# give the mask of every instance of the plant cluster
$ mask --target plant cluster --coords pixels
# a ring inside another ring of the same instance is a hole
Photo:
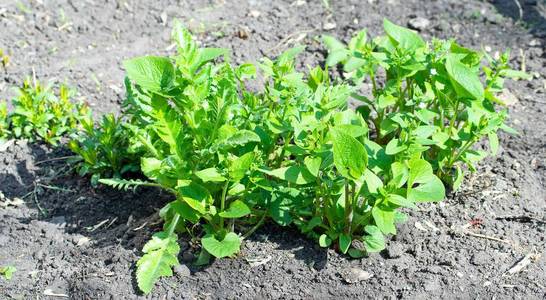
[[[445,197],[445,184],[457,189],[463,179],[463,163],[473,170],[474,164],[488,154],[471,146],[485,137],[489,139],[491,152],[496,153],[498,145],[497,130],[514,131],[504,124],[507,114],[506,110],[496,111],[495,104],[503,104],[495,95],[500,91],[505,77],[526,77],[523,73],[508,69],[508,52],[496,60],[487,55],[488,64],[481,65],[482,54],[463,47],[451,40],[426,42],[414,32],[384,20],[385,35],[368,41],[365,31],[361,31],[346,45],[326,35],[323,39],[329,51],[325,69],[317,67],[304,74],[295,69],[295,58],[304,47],[289,49],[274,60],[264,58],[259,65],[265,82],[263,90],[251,93],[245,83],[255,77],[257,70],[253,64],[232,65],[225,49],[199,47],[187,30],[177,23],[173,31],[178,53],[172,57],[140,56],[125,62],[127,97],[125,105],[126,128],[131,135],[130,148],[140,154],[140,170],[150,181],[115,179],[104,179],[100,182],[122,188],[144,185],[157,186],[172,192],[176,199],[160,211],[166,225],[143,249],[144,255],[137,265],[137,277],[140,288],[147,293],[159,277],[171,275],[179,250],[177,233],[186,233],[202,245],[197,264],[207,263],[210,257],[220,258],[234,255],[239,251],[241,242],[268,218],[284,226],[293,224],[324,247],[334,245],[341,252],[356,258],[385,248],[385,235],[396,234],[396,224],[407,219],[399,208],[415,208],[419,202],[440,201]],[[327,69],[340,63],[349,80],[331,79]],[[359,102],[357,109],[349,109],[348,104],[352,98]],[[365,92],[364,85],[370,81],[371,91]],[[482,72],[485,76],[485,87],[480,80]]]
[[[16,268],[12,266],[6,266],[4,267],[0,267],[0,276],[1,276],[6,280],[11,280],[11,279],[13,275],[16,271]]]
[[[62,138],[72,136],[77,132],[80,121],[89,114],[89,109],[85,104],[81,103],[74,104],[70,99],[74,93],[65,85],[60,85],[58,97],[53,91],[50,85],[42,85],[37,80],[32,81],[27,79],[17,91],[17,95],[12,101],[13,111],[8,113],[6,102],[0,103],[0,139],[16,138],[21,139],[27,139],[31,141],[42,141],[54,146],[58,145]]]

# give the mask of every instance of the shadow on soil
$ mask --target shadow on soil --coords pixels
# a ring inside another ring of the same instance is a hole
[[[546,41],[546,0],[497,0],[492,2],[498,12],[503,15],[511,18],[516,21],[522,20],[524,22],[524,26],[528,28],[532,34],[536,37]]]

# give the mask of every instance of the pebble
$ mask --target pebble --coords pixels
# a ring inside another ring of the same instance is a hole
[[[364,270],[357,268],[352,268],[347,272],[343,273],[342,276],[345,282],[351,284],[370,279],[374,276],[373,274]]]
[[[473,255],[470,262],[475,265],[484,265],[490,262],[490,255],[483,251],[479,252],[478,252]]]
[[[180,264],[180,265],[174,267],[173,269],[176,275],[180,277],[189,277],[191,274],[191,272],[189,268],[184,264]]]
[[[416,17],[409,20],[408,23],[409,28],[414,29],[420,31],[422,31],[428,28],[429,27],[431,22],[428,19],[420,17]]]
[[[335,29],[337,25],[335,24],[337,23],[332,22],[328,22],[324,24],[323,27],[324,30],[330,30]]]

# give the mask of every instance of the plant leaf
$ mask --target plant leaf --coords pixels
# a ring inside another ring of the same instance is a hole
[[[339,237],[339,247],[341,252],[345,254],[346,254],[349,249],[350,246],[352,241],[351,236],[347,234],[341,234]]]
[[[394,210],[383,205],[377,205],[372,208],[372,215],[374,219],[376,226],[385,234],[396,234],[396,229],[394,223]]]
[[[343,176],[350,179],[358,179],[363,175],[366,169],[368,157],[364,145],[351,136],[336,128],[332,128],[331,132],[333,139],[334,164],[339,173]]]
[[[220,174],[218,170],[214,167],[210,168],[209,168],[195,172],[194,174],[198,177],[204,182],[222,182],[226,181],[226,178]]]
[[[217,240],[213,234],[207,234],[202,238],[201,243],[204,249],[213,256],[217,258],[221,258],[231,256],[239,252],[240,250],[241,241],[238,235],[232,232],[228,232],[222,240]]]
[[[249,215],[251,212],[250,208],[243,202],[240,200],[234,200],[230,205],[228,209],[224,211],[219,213],[220,216],[224,218],[240,218],[244,216]]]
[[[130,80],[147,90],[154,92],[166,92],[172,87],[175,75],[174,67],[169,58],[153,56],[145,56],[131,59],[124,62],[125,69]]]
[[[391,22],[387,19],[384,19],[383,24],[384,29],[386,33],[390,39],[396,42],[396,44],[405,49],[414,50],[421,47],[425,46],[425,43],[421,37],[414,31],[397,25]]]
[[[149,242],[145,244],[143,251],[145,254],[137,263],[137,268],[136,275],[139,288],[147,295],[152,289],[156,281],[163,276],[173,276],[172,267],[173,267],[179,264],[177,256],[179,254],[180,248],[177,242],[177,235],[173,234],[169,235],[165,232],[160,232],[155,234]]]
[[[378,252],[384,249],[385,247],[385,242],[383,234],[382,234],[380,229],[376,226],[372,225],[368,225],[366,226],[365,227],[365,231],[369,234],[365,236],[364,236],[363,240],[365,244],[366,250],[369,252]]]
[[[443,200],[445,197],[445,188],[441,180],[437,177],[433,175],[433,177],[428,181],[408,190],[407,199],[414,202],[435,202]]]
[[[483,86],[479,78],[479,76],[468,67],[462,63],[455,57],[455,56],[451,55],[447,57],[445,66],[451,82],[458,96],[462,98],[468,98],[480,100],[484,99],[484,91]]]
[[[264,173],[273,176],[286,181],[300,185],[311,183],[316,181],[316,177],[307,170],[307,168],[299,166],[292,166],[288,167],[279,168],[274,170],[258,169]]]

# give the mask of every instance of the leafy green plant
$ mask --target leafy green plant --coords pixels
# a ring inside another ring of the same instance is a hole
[[[347,46],[327,35],[323,39],[330,52],[325,64],[332,66],[341,63],[356,87],[360,88],[365,80],[370,80],[371,90],[368,94],[354,93],[352,97],[362,102],[358,109],[374,127],[374,142],[386,146],[386,154],[395,155],[401,158],[422,157],[431,163],[437,175],[456,189],[461,183],[463,176],[461,165],[466,165],[473,171],[475,163],[487,156],[486,152],[471,147],[486,136],[489,140],[491,153],[496,153],[498,145],[497,131],[501,129],[510,133],[516,133],[504,123],[507,116],[506,110],[496,111],[495,104],[504,105],[495,95],[502,90],[504,78],[528,78],[525,73],[512,70],[508,67],[509,51],[496,60],[485,54],[489,64],[481,65],[483,54],[463,47],[452,40],[445,41],[434,39],[431,44],[426,42],[416,33],[384,19],[384,29],[387,34],[368,41],[366,31],[357,32]],[[482,72],[485,76],[485,84],[479,79]]]
[[[514,131],[504,124],[507,112],[495,110],[494,104],[503,104],[494,96],[501,89],[504,77],[526,77],[521,73],[508,69],[508,53],[482,66],[480,54],[450,41],[433,40],[430,45],[414,32],[384,20],[386,35],[369,41],[363,30],[346,45],[326,35],[323,39],[330,51],[325,68],[316,67],[306,74],[296,71],[295,59],[304,47],[289,49],[275,59],[264,58],[259,65],[265,83],[262,91],[252,92],[246,88],[247,80],[255,77],[257,70],[253,64],[232,65],[225,49],[199,47],[187,30],[177,22],[173,31],[178,53],[172,57],[144,56],[125,61],[127,98],[124,104],[124,124],[104,120],[99,131],[110,131],[107,141],[120,140],[140,158],[140,169],[149,181],[112,178],[98,181],[122,189],[141,186],[159,187],[172,193],[174,199],[159,212],[165,225],[145,246],[136,271],[139,288],[148,294],[159,277],[172,275],[172,267],[177,265],[180,248],[177,243],[179,234],[187,234],[202,247],[197,264],[206,264],[211,257],[221,258],[234,256],[239,252],[242,240],[251,234],[268,218],[283,226],[294,225],[325,248],[333,244],[341,252],[357,258],[385,248],[385,236],[396,233],[396,224],[407,219],[401,209],[414,209],[420,202],[441,201],[445,196],[444,182],[457,187],[462,179],[462,163],[472,167],[484,154],[471,146],[484,137],[489,137],[492,153],[498,145],[497,130]],[[331,79],[327,68],[342,63],[349,80]],[[107,160],[103,165],[108,168],[123,166],[125,162]],[[351,97],[361,102],[356,111],[347,107]],[[101,164],[94,160],[88,160],[88,171]],[[370,80],[371,91],[364,93],[363,82]],[[89,122],[87,137],[96,134]],[[482,70],[485,76],[485,86],[479,81]],[[94,140],[93,145],[105,144]]]
[[[88,107],[82,103],[73,104],[70,100],[72,94],[71,90],[65,85],[60,85],[58,98],[53,92],[50,86],[41,85],[38,81],[30,82],[30,80],[25,80],[22,87],[18,89],[18,95],[13,101],[14,111],[9,115],[10,123],[10,134],[15,138],[24,138],[33,141],[40,140],[53,145],[57,145],[62,138],[75,132],[81,119],[88,114]]]
[[[131,135],[131,131],[125,127],[122,120],[112,114],[108,114],[103,116],[100,123],[96,126],[91,116],[86,117],[81,119],[82,131],[78,132],[68,145],[71,150],[78,155],[79,167],[79,172],[81,176],[91,174],[91,183],[95,186],[100,178],[122,178],[122,175],[127,172],[136,172],[140,170],[140,154],[137,149],[132,149],[130,143]]]
[[[16,271],[16,268],[12,266],[6,266],[4,267],[0,267],[0,275],[6,280],[11,280],[13,275]]]

